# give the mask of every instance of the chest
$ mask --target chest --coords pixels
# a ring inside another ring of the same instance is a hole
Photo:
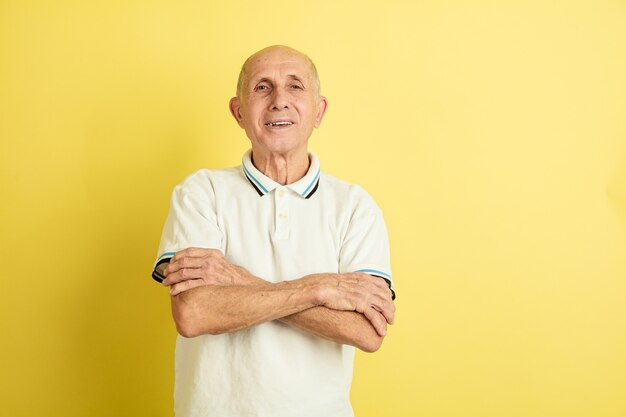
[[[341,208],[325,200],[322,193],[316,194],[310,199],[304,199],[288,189],[279,188],[261,197],[235,194],[217,203],[216,211],[219,227],[223,234],[223,250],[229,260],[268,280],[275,282],[287,279],[295,279],[311,273],[327,272],[338,273],[342,242],[349,220],[349,214],[342,212]]]

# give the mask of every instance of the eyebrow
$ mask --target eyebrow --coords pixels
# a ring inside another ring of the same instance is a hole
[[[264,82],[266,83],[273,84],[273,83],[270,79],[266,77],[263,77],[256,81],[255,85],[257,85]],[[303,80],[301,78],[294,74],[288,74],[288,77],[299,82],[303,85],[305,86],[305,84]]]
[[[271,80],[269,78],[265,77],[258,79],[255,83],[255,85],[261,83],[265,82],[266,83],[272,84]]]
[[[299,82],[305,87],[307,86],[305,82],[299,77],[298,76],[293,74],[289,74],[288,77]]]

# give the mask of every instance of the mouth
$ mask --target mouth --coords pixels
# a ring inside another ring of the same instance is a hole
[[[272,121],[274,122],[269,122],[265,124],[265,126],[273,128],[278,127],[285,127],[293,125],[294,123],[290,121]]]

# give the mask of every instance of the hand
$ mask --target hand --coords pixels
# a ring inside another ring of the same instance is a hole
[[[379,335],[384,336],[386,332],[386,323],[393,324],[395,311],[395,306],[392,300],[392,294],[385,280],[363,273],[346,273],[344,274],[322,274],[315,276],[320,282],[319,298],[320,304],[335,310],[356,311],[363,314],[371,323]]]
[[[175,295],[196,287],[206,285],[243,285],[251,282],[254,278],[243,268],[232,264],[225,258],[221,251],[213,249],[193,248],[187,248],[176,253],[164,271],[166,278],[163,282],[163,285],[170,286],[170,294]]]

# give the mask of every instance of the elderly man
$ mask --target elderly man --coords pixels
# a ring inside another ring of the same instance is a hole
[[[230,100],[230,111],[251,142],[251,150],[244,154],[240,168],[197,171],[175,188],[153,276],[170,289],[172,312],[179,334],[176,351],[175,412],[179,416],[353,417],[349,397],[355,346],[369,353],[378,350],[386,334],[386,325],[393,323],[394,310],[387,234],[380,209],[362,188],[321,173],[318,158],[307,150],[308,138],[322,121],[328,102],[321,94],[317,72],[310,58],[286,46],[271,46],[252,55],[242,66],[236,96]]]

